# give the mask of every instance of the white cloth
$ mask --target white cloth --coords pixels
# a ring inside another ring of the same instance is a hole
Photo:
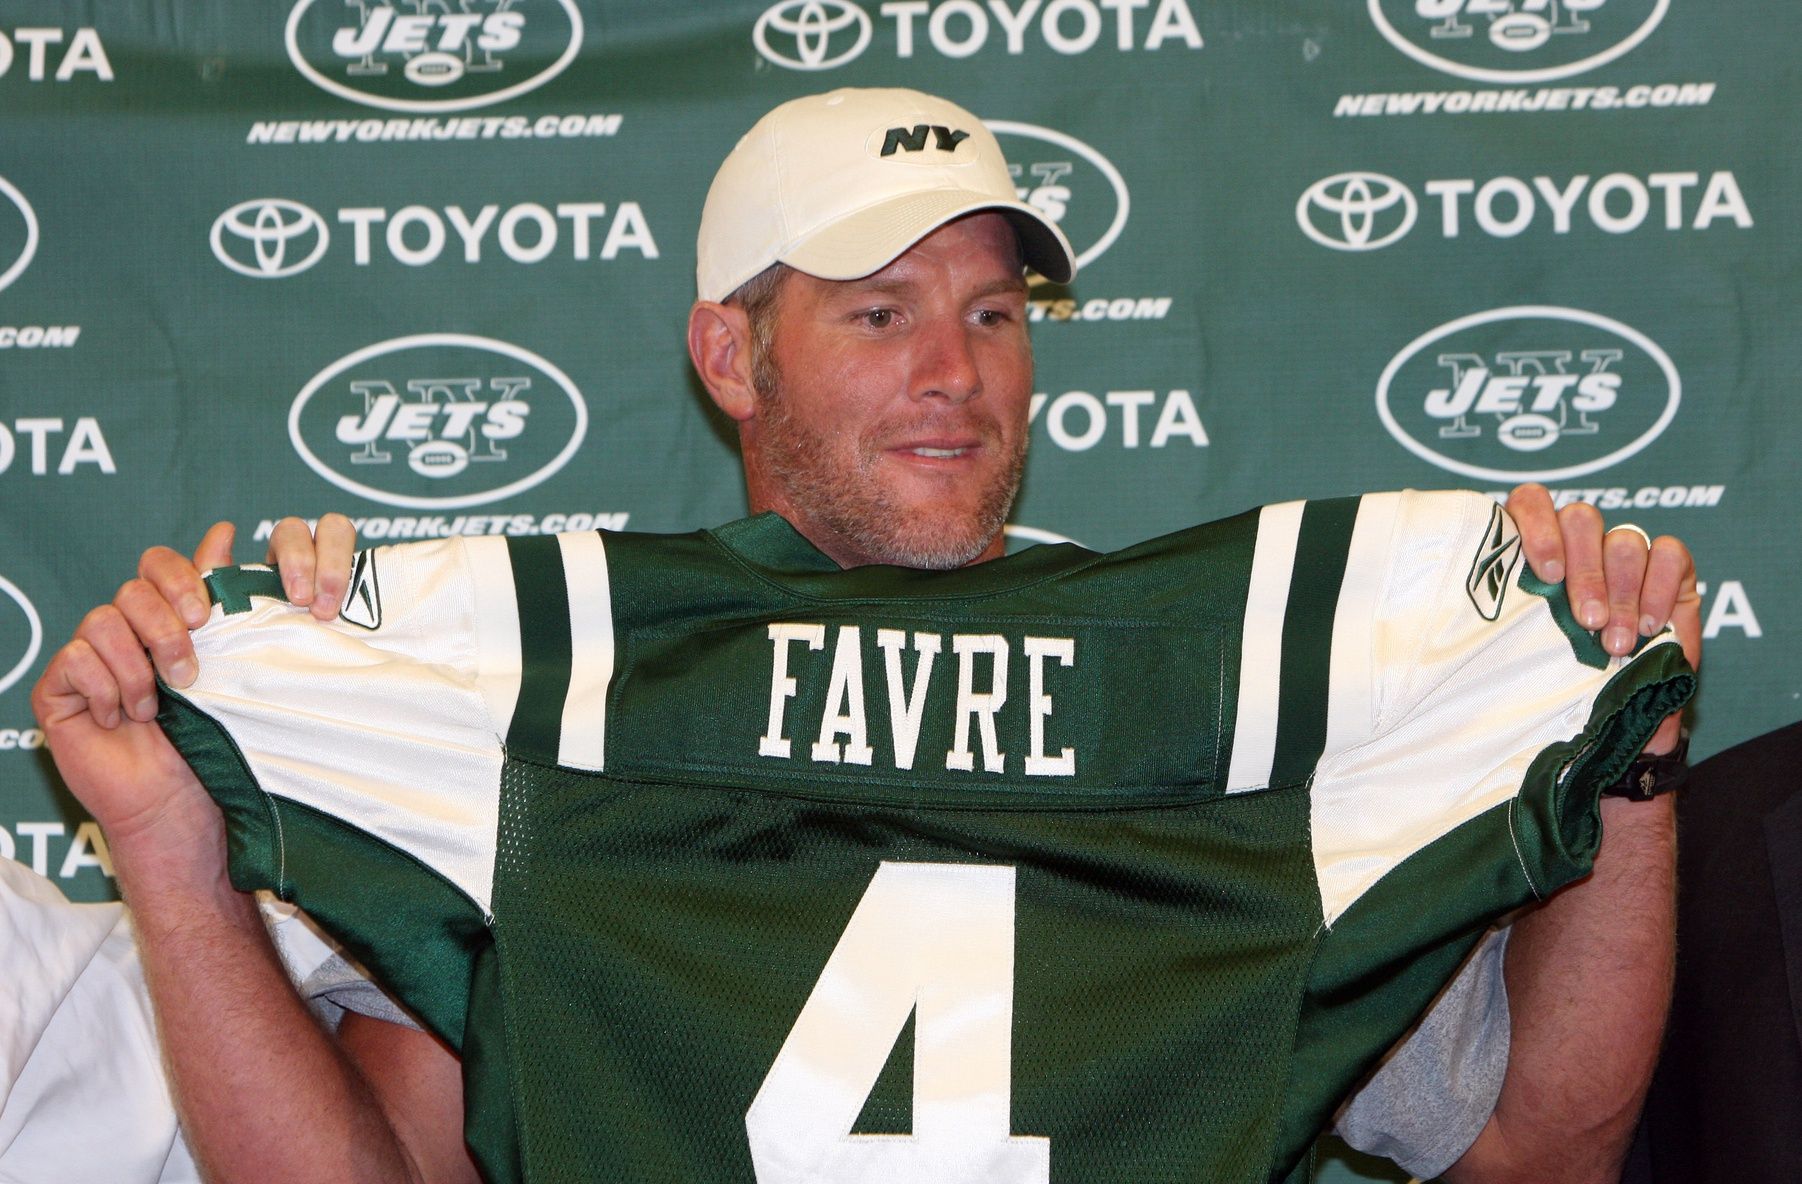
[[[201,1179],[179,1130],[129,916],[122,903],[73,904],[49,881],[13,860],[0,858],[0,957],[6,970],[0,997],[0,1184],[198,1184]],[[265,899],[263,912],[291,976],[298,982],[311,975],[336,952],[297,909]]]
[[[74,904],[51,883],[11,859],[0,859],[0,945],[6,968],[6,989],[0,992],[0,1184],[197,1184],[199,1176],[180,1138],[128,915],[121,904]]]

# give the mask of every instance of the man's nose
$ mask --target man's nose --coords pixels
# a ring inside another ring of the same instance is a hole
[[[974,342],[970,328],[959,321],[931,326],[919,336],[921,354],[916,360],[913,388],[915,398],[942,398],[954,403],[963,403],[981,392],[982,379]]]

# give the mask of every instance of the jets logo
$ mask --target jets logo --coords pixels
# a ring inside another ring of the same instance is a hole
[[[1078,269],[1085,268],[1111,246],[1124,230],[1130,211],[1130,195],[1124,179],[1116,166],[1092,146],[1060,131],[1034,125],[1004,121],[984,121],[996,136],[1013,177],[1018,199],[1033,206],[1058,225],[1076,250]]]
[[[536,89],[566,70],[582,46],[585,26],[574,0],[459,0],[454,6],[441,0],[403,0],[399,5],[361,0],[298,0],[287,21],[286,44],[293,64],[309,81],[332,94],[370,107],[407,112],[459,111],[498,103]]]
[[[4,178],[0,176],[0,290],[10,285],[29,265],[37,247],[38,223],[32,207],[19,190]]]
[[[425,334],[376,343],[335,362],[307,383],[291,406],[288,431],[298,454],[313,470],[338,487],[386,504],[416,508],[456,508],[493,502],[537,485],[564,468],[581,443],[587,428],[587,405],[569,377],[546,359],[507,342],[461,334]]]
[[[43,634],[41,621],[32,603],[18,587],[4,577],[0,577],[0,694],[17,683],[29,672],[41,649]],[[12,654],[20,655],[9,665],[5,659]]]
[[[357,554],[339,617],[349,623],[372,631],[380,628],[382,616],[380,593],[374,551],[366,550]]]
[[[1440,468],[1469,477],[1506,481],[1565,479],[1599,471],[1639,453],[1661,435],[1675,417],[1682,397],[1679,375],[1669,355],[1646,335],[1623,323],[1583,310],[1546,306],[1516,306],[1475,314],[1439,326],[1411,342],[1387,365],[1377,384],[1377,410],[1386,429],[1405,448]]]
[[[1577,75],[1623,56],[1649,37],[1665,16],[1671,0],[1369,0],[1370,17],[1381,34],[1403,54],[1442,72],[1477,81],[1501,83],[1543,82]]]
[[[1499,505],[1493,508],[1490,524],[1476,552],[1467,580],[1467,592],[1478,613],[1486,620],[1494,621],[1499,617],[1505,595],[1521,557],[1521,540],[1515,525]]]

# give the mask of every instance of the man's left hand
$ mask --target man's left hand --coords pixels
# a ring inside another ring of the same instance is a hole
[[[1512,490],[1505,506],[1521,533],[1523,550],[1535,575],[1549,583],[1563,583],[1575,618],[1586,628],[1598,632],[1605,651],[1616,656],[1630,654],[1641,638],[1653,636],[1667,624],[1671,624],[1692,666],[1699,665],[1701,646],[1700,604],[1693,557],[1681,540],[1666,534],[1648,542],[1639,531],[1619,528],[1606,531],[1601,513],[1589,503],[1575,502],[1557,511],[1548,490],[1540,484],[1524,484]],[[1646,747],[1648,752],[1665,753],[1677,744],[1679,716],[1667,719]]]

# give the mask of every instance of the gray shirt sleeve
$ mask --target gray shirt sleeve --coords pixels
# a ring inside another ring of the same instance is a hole
[[[419,1029],[424,1026],[372,981],[366,971],[342,953],[335,940],[295,906],[274,899],[266,893],[258,893],[263,916],[289,976],[314,1016],[335,1032],[345,1012],[353,1012]]]
[[[300,993],[315,1016],[335,1031],[347,1011],[418,1029],[422,1029],[422,1024],[374,983],[360,967],[339,953],[333,953],[299,984]]]
[[[1473,1143],[1495,1108],[1508,1060],[1510,1029],[1503,965],[1508,930],[1502,927],[1487,934],[1424,1016],[1359,1091],[1340,1109],[1334,1132],[1355,1149],[1392,1160],[1420,1179],[1431,1180],[1452,1165]]]

